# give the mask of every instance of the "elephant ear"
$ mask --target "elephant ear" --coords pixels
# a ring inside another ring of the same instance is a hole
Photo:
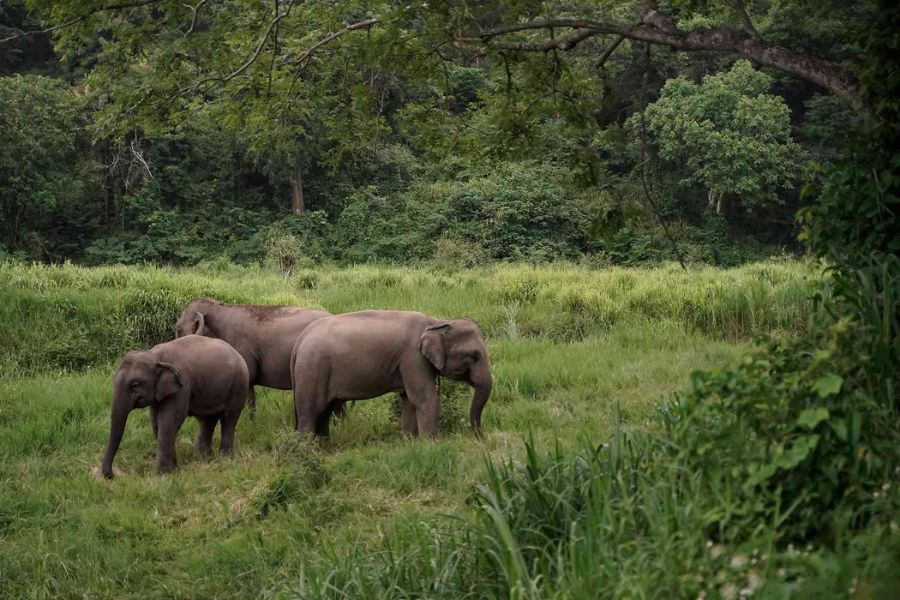
[[[170,363],[164,362],[157,362],[156,367],[156,399],[158,403],[166,398],[178,392],[183,385],[181,374],[179,369]]]
[[[446,322],[442,322],[426,328],[419,341],[419,350],[439,372],[444,368],[446,362],[447,350],[445,341],[444,330],[450,327],[450,323]]]
[[[196,312],[195,327],[193,333],[197,335],[203,335],[204,330],[205,326],[205,318],[202,313]]]

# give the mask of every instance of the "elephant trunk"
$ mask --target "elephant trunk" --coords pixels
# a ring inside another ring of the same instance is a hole
[[[473,371],[470,376],[470,382],[474,388],[474,392],[470,410],[470,423],[476,435],[481,437],[481,418],[483,410],[491,394],[493,382],[489,364],[485,360],[480,364],[483,365],[478,371]]]
[[[102,464],[102,473],[105,478],[109,479],[113,478],[112,463],[120,444],[124,431],[129,413],[132,407],[127,393],[117,391],[113,399],[109,440]]]

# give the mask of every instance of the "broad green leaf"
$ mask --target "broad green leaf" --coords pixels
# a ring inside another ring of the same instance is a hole
[[[820,398],[824,398],[828,396],[834,395],[840,392],[842,386],[843,380],[840,376],[833,374],[829,374],[820,378],[814,383],[813,388]]]
[[[827,408],[820,407],[803,410],[797,420],[797,424],[808,429],[814,429],[821,421],[828,419],[830,413]]]
[[[829,421],[830,425],[834,431],[836,436],[842,441],[846,441],[848,436],[848,429],[845,420],[841,418],[834,418]]]

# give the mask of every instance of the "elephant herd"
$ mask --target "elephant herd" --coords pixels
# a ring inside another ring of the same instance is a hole
[[[398,391],[402,397],[401,430],[408,435],[437,435],[439,402],[436,380],[438,375],[469,383],[475,389],[470,411],[470,425],[480,435],[482,411],[492,391],[492,373],[479,327],[470,319],[441,320],[418,312],[371,310],[334,315],[324,311],[285,306],[227,304],[208,298],[197,298],[187,303],[175,327],[175,339],[144,351],[127,352],[114,376],[110,434],[101,470],[104,477],[113,478],[112,464],[132,408],[150,408],[151,424],[157,443],[157,470],[167,473],[176,467],[175,439],[187,415],[196,417],[200,427],[194,446],[199,453],[208,455],[215,426],[221,422],[221,451],[228,454],[232,450],[237,423],[245,405],[255,413],[254,385],[293,390],[296,431],[328,437],[331,415],[343,413],[345,401],[371,398]]]

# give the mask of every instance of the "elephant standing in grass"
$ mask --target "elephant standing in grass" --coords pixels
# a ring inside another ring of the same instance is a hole
[[[405,433],[415,436],[421,433],[433,437],[437,434],[439,402],[436,377],[440,375],[469,383],[475,389],[470,411],[470,423],[476,433],[480,435],[482,411],[492,391],[492,373],[486,349],[478,326],[469,319],[442,320],[416,312],[370,310],[327,317],[312,323],[297,339],[291,359],[297,430],[327,437],[331,410],[341,401],[372,398],[394,391],[400,392],[403,399],[401,426]]]
[[[236,350],[223,341],[192,335],[158,345],[147,351],[133,351],[126,354],[114,377],[110,435],[102,466],[102,474],[107,478],[113,478],[112,463],[120,444],[131,409],[149,407],[153,431],[157,441],[157,467],[159,472],[170,472],[176,467],[175,444],[177,433],[187,416],[196,416],[200,426],[194,447],[202,454],[208,454],[216,425],[221,421],[221,437],[220,448],[223,453],[231,453],[237,422],[246,401],[249,382],[247,366]]]
[[[258,385],[279,389],[291,389],[290,358],[295,341],[311,322],[331,315],[327,311],[305,309],[289,306],[227,304],[208,298],[195,298],[186,305],[176,325],[176,337],[193,334],[224,340],[238,351],[247,365],[250,384],[248,402],[252,416],[255,412],[255,392],[253,386]]]

